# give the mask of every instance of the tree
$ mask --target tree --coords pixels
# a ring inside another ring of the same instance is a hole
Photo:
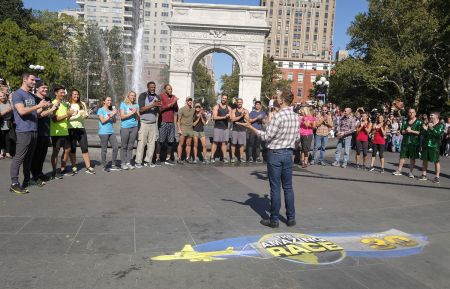
[[[264,54],[263,61],[263,75],[261,87],[261,95],[263,103],[267,106],[270,100],[276,94],[277,90],[282,90],[286,89],[291,90],[291,85],[292,81],[279,78],[281,72],[276,65],[274,61],[273,57],[269,57]]]
[[[331,78],[332,88],[332,96],[336,97],[340,92],[336,91],[337,83],[347,86],[338,86],[342,91],[354,92],[357,87],[356,96],[363,92],[366,97],[374,98],[374,103],[391,102],[396,99],[400,99],[411,107],[420,107],[429,102],[429,85],[436,77],[436,70],[429,69],[430,64],[438,58],[433,56],[433,51],[448,51],[448,42],[440,40],[441,35],[439,31],[443,20],[438,14],[433,12],[435,3],[442,0],[427,1],[423,0],[419,1],[407,0],[403,1],[389,0],[370,0],[368,12],[357,15],[348,31],[351,38],[348,48],[355,51],[355,57],[336,65],[336,74]],[[434,66],[440,65],[448,73],[448,58],[441,57]],[[444,101],[442,88],[440,95],[431,99],[435,103]],[[445,79],[445,73],[440,73],[441,78]],[[345,97],[353,97],[352,94]]]
[[[32,20],[32,9],[25,9],[23,5],[23,1],[19,0],[0,0],[0,23],[6,20],[6,19],[10,19],[19,25],[20,28],[27,28],[29,24]]]
[[[205,66],[198,62],[194,68],[194,79],[195,84],[194,89],[194,98],[203,98],[204,100],[203,106],[206,108],[209,108],[215,105],[216,101],[214,89],[214,81],[212,77],[208,72]]]
[[[228,95],[229,102],[230,100],[231,102],[233,98],[237,98],[239,94],[239,78],[240,70],[239,66],[236,61],[235,61],[232,68],[232,72],[230,76],[226,74],[221,76],[221,80],[222,84],[221,89],[221,93],[224,94]]]

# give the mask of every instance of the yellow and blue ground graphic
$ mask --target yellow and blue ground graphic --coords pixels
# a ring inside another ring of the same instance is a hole
[[[420,253],[424,247],[428,244],[426,236],[418,234],[410,234],[394,229],[385,232],[375,233],[360,232],[316,234],[312,235],[300,233],[274,233],[262,235],[238,237],[214,241],[194,246],[186,245],[182,250],[171,255],[156,256],[150,259],[159,261],[180,260],[187,260],[193,262],[205,262],[238,258],[258,258],[263,259],[278,258],[288,261],[303,264],[317,265],[332,264],[342,261],[346,256],[374,258],[384,258],[408,256]]]

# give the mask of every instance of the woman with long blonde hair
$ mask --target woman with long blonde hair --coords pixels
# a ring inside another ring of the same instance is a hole
[[[121,136],[121,155],[122,163],[121,167],[123,170],[132,169],[136,168],[131,164],[131,162],[135,141],[137,140],[138,131],[139,107],[136,101],[136,93],[133,91],[129,91],[127,95],[124,99],[120,106],[121,130],[120,132]]]
[[[309,153],[311,149],[311,145],[313,136],[313,127],[315,122],[315,118],[313,115],[311,108],[305,106],[300,109],[300,132],[301,154],[301,159],[302,167],[305,168],[308,166],[309,158]]]

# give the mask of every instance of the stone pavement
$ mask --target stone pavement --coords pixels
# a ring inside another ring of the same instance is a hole
[[[450,160],[442,159],[443,171],[440,184],[390,175],[399,154],[387,154],[387,173],[383,175],[347,168],[312,166],[306,169],[296,169],[294,173],[294,187],[296,195],[297,227],[288,228],[282,223],[279,229],[264,228],[259,223],[261,216],[266,216],[269,203],[264,195],[269,193],[265,165],[218,165],[214,166],[190,165],[105,173],[98,170],[96,176],[81,174],[48,183],[44,188],[31,187],[32,193],[20,196],[8,192],[10,160],[0,160],[0,289],[116,288],[291,288],[314,289],[342,288],[371,289],[395,288],[440,289],[450,288]],[[339,263],[324,265],[311,265],[299,264],[276,258],[233,258],[208,262],[190,262],[186,260],[154,261],[151,257],[179,252],[186,244],[196,245],[227,238],[285,232],[314,234],[356,232],[382,232],[393,228],[411,234],[424,234],[429,242],[420,253],[397,258],[376,258],[348,256]],[[98,151],[92,150],[93,157],[98,159]]]

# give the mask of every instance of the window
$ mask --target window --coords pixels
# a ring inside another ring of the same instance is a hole
[[[298,73],[297,78],[298,76],[298,82],[301,83],[302,83],[304,78],[304,74],[302,73]]]
[[[279,68],[283,67],[283,62],[278,62],[278,67],[281,67]]]
[[[299,66],[299,68],[303,69],[305,65],[304,63],[300,63]]]
[[[167,58],[167,54],[160,54],[160,58],[162,59],[166,59]]]
[[[149,11],[145,11],[145,15],[146,17],[150,17],[151,16],[151,12]]]
[[[169,15],[169,13],[167,12],[161,12],[161,16],[164,17],[168,17]]]
[[[316,80],[317,75],[313,74],[311,76],[311,83],[314,83]]]
[[[162,7],[165,8],[169,8],[169,4],[167,3],[162,3]]]
[[[155,8],[159,7],[158,6],[158,3],[155,3]]]
[[[149,8],[150,6],[151,8],[151,3],[150,2],[146,2],[145,5],[145,7]]]
[[[161,34],[163,35],[167,35],[168,34],[168,30],[161,30]]]
[[[287,76],[287,80],[292,81],[293,79],[293,73],[288,73]]]
[[[106,13],[110,12],[109,11],[109,7],[101,7],[101,12]]]
[[[293,68],[293,62],[289,62],[289,68]]]
[[[122,13],[122,9],[120,8],[112,8],[113,13],[119,14]]]
[[[298,87],[297,92],[297,96],[300,96],[298,97],[302,96],[302,88],[300,87]]]

